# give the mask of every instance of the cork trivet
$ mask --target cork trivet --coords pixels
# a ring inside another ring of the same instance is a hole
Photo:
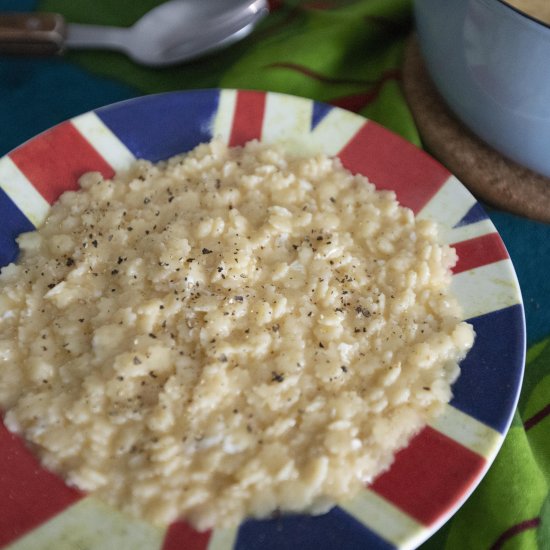
[[[412,35],[405,49],[403,68],[403,86],[405,95],[426,149],[445,166],[478,198],[498,208],[536,220],[550,222],[550,179],[537,174],[502,156],[479,139],[470,131],[451,113],[431,81],[424,64],[416,37]]]

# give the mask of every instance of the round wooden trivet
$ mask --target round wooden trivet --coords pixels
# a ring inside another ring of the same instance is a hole
[[[424,64],[416,37],[412,36],[406,45],[403,66],[403,86],[405,95],[426,149],[455,175],[478,198],[496,207],[540,221],[550,222],[550,179],[537,174],[502,156],[479,139],[470,131],[451,113],[431,81]]]

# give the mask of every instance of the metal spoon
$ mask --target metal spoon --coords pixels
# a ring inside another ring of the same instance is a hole
[[[0,15],[0,53],[23,54],[50,54],[61,53],[67,48],[90,49],[106,49],[122,51],[139,64],[154,66],[165,66],[189,60],[229,45],[245,37],[268,12],[267,0],[170,0],[149,11],[130,28],[73,24],[67,24],[60,14],[37,13]]]

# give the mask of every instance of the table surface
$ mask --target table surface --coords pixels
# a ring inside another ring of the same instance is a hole
[[[308,97],[352,110],[380,123],[421,147],[421,142],[400,88],[400,75],[403,47],[413,27],[410,2],[406,0],[271,0],[271,14],[252,35],[229,49],[207,58],[176,67],[158,70],[137,66],[120,54],[109,52],[69,52],[64,58],[46,59],[0,58],[0,156],[45,129],[68,118],[106,104],[150,93],[196,88],[229,87],[278,91]],[[525,379],[517,412],[502,449],[483,481],[459,512],[421,548],[429,549],[548,548],[550,544],[550,442],[550,312],[550,226],[512,215],[486,206],[487,211],[502,237],[514,262],[523,295],[527,325],[528,353]],[[102,24],[128,25],[160,1],[150,0],[39,0],[0,0],[0,11],[52,11],[64,14],[68,21]]]

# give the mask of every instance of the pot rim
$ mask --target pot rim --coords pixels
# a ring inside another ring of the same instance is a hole
[[[510,4],[505,0],[496,0],[508,8],[514,11],[518,14],[522,16],[547,29],[550,29],[550,23],[547,23],[541,20],[536,18],[529,14],[514,6]]]

